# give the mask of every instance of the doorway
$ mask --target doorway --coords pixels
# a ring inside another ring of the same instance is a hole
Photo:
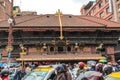
[[[60,53],[64,51],[64,50],[62,46],[59,46],[58,49],[59,54]]]

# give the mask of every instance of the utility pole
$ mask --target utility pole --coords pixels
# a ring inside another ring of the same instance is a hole
[[[10,61],[11,53],[13,49],[12,42],[13,44],[13,37],[12,32],[13,32],[12,28],[15,23],[15,21],[13,17],[13,0],[9,1],[10,0],[6,0],[3,2],[7,1],[10,2],[10,13],[7,13],[9,12],[5,10],[5,6],[2,4],[0,4],[0,6],[2,9],[5,15],[6,14],[9,18],[8,20],[9,26],[8,33],[9,31],[8,36],[8,42],[6,48],[7,53],[8,51],[8,60],[7,58],[8,62]]]
[[[11,46],[12,46],[13,39],[12,32],[13,32],[12,28],[14,20],[13,17],[13,0],[11,0],[11,7],[10,18],[8,20],[9,25],[10,23],[9,30],[8,41],[8,45]]]
[[[8,60],[7,58],[9,64],[11,62],[9,62],[11,57],[11,53],[13,50],[13,46],[12,45],[13,41],[13,37],[12,32],[13,32],[12,28],[14,24],[13,11],[13,0],[11,0],[11,10],[10,8],[11,12],[10,10],[10,16],[8,20],[9,25],[10,23],[9,28],[8,41],[8,43],[6,47],[6,49],[8,53]]]

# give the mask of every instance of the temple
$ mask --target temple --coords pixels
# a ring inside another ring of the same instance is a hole
[[[15,26],[14,24],[12,28],[13,30],[13,42],[12,47],[13,45],[13,50],[11,53],[11,60],[22,61],[69,61],[88,60],[95,60],[104,59],[106,58],[114,61],[114,54],[119,51],[119,47],[118,49],[119,44],[120,30],[120,24],[112,21],[105,20],[100,18],[88,16],[80,16],[74,15],[64,14],[61,16],[57,16],[54,14],[46,14],[44,15],[33,15],[17,16],[15,19]],[[9,25],[7,21],[8,20],[5,20],[0,22],[0,45],[2,50],[2,54],[4,58],[8,55],[6,51],[6,47],[8,38],[8,33]],[[119,58],[115,59],[118,60]],[[4,59],[2,60],[5,61]]]

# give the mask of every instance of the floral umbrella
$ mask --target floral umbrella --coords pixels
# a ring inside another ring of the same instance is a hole
[[[103,63],[108,61],[105,59],[100,59],[99,62],[103,62]]]

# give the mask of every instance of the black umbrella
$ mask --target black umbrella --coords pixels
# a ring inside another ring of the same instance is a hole
[[[88,80],[86,79],[91,80],[98,80],[98,78],[102,78],[102,73],[95,71],[87,71],[83,73],[80,73],[80,74],[77,78],[76,80]]]

